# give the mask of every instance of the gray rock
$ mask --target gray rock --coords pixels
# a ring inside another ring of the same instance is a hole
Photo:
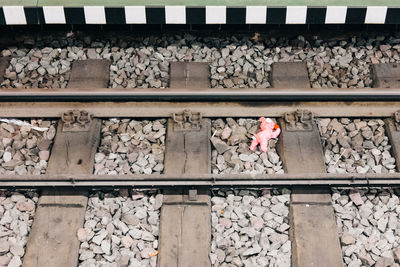
[[[11,258],[6,255],[2,255],[4,256],[0,256],[0,266],[7,266],[11,260]]]
[[[138,219],[142,219],[146,218],[147,214],[147,211],[143,208],[137,208],[135,214],[135,215]]]
[[[22,262],[20,258],[21,257],[15,256],[14,255],[8,265],[8,267],[18,267],[22,265]]]
[[[268,152],[268,158],[271,163],[276,164],[279,162],[279,156],[274,152]]]
[[[388,218],[387,217],[383,217],[379,219],[378,222],[378,228],[381,232],[385,232],[388,221]]]
[[[263,215],[264,211],[264,209],[260,207],[256,206],[255,206],[251,209],[251,213],[255,216],[260,217]]]
[[[0,242],[0,253],[4,254],[8,252],[10,248],[10,244],[3,238],[4,239],[0,239],[3,242]]]
[[[97,54],[95,50],[96,49],[88,49],[87,51],[87,55],[89,59],[95,59],[97,58]]]
[[[248,256],[260,253],[261,251],[261,247],[257,245],[253,246],[252,248],[250,248],[243,252],[243,256]]]
[[[163,195],[161,194],[157,194],[155,197],[155,202],[153,206],[155,211],[156,210],[157,210],[161,208],[163,201]]]
[[[142,239],[146,241],[154,241],[155,238],[154,238],[153,234],[150,233],[146,231],[143,231],[141,238]]]
[[[341,238],[341,244],[345,246],[347,246],[355,243],[356,240],[355,239],[352,235],[348,234],[343,234]]]
[[[94,258],[95,254],[93,252],[89,250],[84,250],[86,251],[81,252],[79,258],[79,260],[84,261],[88,259]]]
[[[230,148],[226,143],[219,139],[214,137],[210,137],[212,138],[210,139],[214,147],[218,152],[218,153],[222,154],[226,151],[230,149]]]
[[[271,211],[275,214],[280,216],[284,216],[288,214],[288,208],[282,203],[277,203],[277,204],[272,206],[271,209]]]
[[[121,221],[127,224],[128,225],[130,225],[135,226],[139,224],[140,222],[139,218],[133,214],[131,214],[127,213],[129,214],[124,214],[121,219]]]
[[[10,252],[15,256],[21,257],[25,254],[25,250],[23,246],[18,244],[16,244],[10,247]]]
[[[101,243],[101,248],[103,252],[104,253],[108,255],[111,253],[111,245],[109,240],[103,240]]]
[[[100,232],[93,237],[92,242],[98,245],[102,245],[101,244],[103,240],[107,235],[107,231],[103,230],[100,231]]]
[[[95,156],[95,163],[100,163],[105,157],[106,156],[102,153],[96,153]]]

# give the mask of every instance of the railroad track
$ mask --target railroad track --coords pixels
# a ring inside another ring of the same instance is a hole
[[[328,174],[319,129],[315,119],[327,117],[378,117],[385,120],[385,128],[396,164],[400,163],[399,155],[400,147],[397,128],[396,113],[399,109],[396,89],[385,89],[384,94],[379,94],[379,89],[369,89],[362,91],[358,102],[311,102],[322,99],[322,92],[316,92],[310,89],[296,90],[286,90],[283,97],[279,91],[245,90],[233,95],[231,90],[211,93],[218,100],[231,95],[230,101],[247,96],[251,101],[245,103],[225,102],[187,102],[191,100],[205,100],[210,91],[194,94],[189,89],[204,83],[208,76],[183,77],[185,89],[177,90],[166,90],[166,96],[158,92],[114,92],[114,100],[148,100],[155,96],[162,102],[103,102],[108,92],[103,89],[107,84],[108,67],[107,62],[88,61],[77,65],[73,70],[69,86],[75,86],[59,95],[58,90],[44,91],[38,89],[26,90],[30,97],[20,100],[23,90],[2,90],[0,94],[4,100],[17,100],[13,102],[0,102],[0,117],[62,117],[59,122],[45,175],[5,175],[0,180],[0,187],[43,188],[23,262],[23,266],[41,266],[45,264],[65,266],[77,266],[80,244],[77,235],[84,224],[88,197],[88,188],[126,187],[163,189],[163,197],[160,218],[158,246],[147,249],[144,258],[157,259],[157,266],[208,266],[218,261],[218,253],[212,252],[211,235],[212,208],[221,216],[225,209],[216,207],[219,199],[211,198],[213,188],[242,188],[291,187],[290,210],[291,266],[343,266],[341,245],[329,188],[333,186],[397,186],[400,177],[399,173]],[[258,116],[278,117],[282,132],[275,146],[284,170],[284,174],[212,174],[212,151],[218,144],[212,142],[212,117],[254,117]],[[101,175],[93,174],[96,153],[101,139],[102,123],[100,119],[106,117],[167,118],[165,140],[164,173],[148,174]],[[307,73],[284,73],[297,79],[282,81],[288,88],[307,87]],[[337,90],[330,90],[332,100],[354,100],[358,94],[344,92],[336,96]],[[46,100],[52,97],[59,101],[72,100],[83,96],[88,101],[99,100],[96,102],[28,102]],[[274,100],[287,100],[294,97],[304,102],[280,103],[265,102],[269,97]],[[72,96],[80,88],[93,88]],[[168,103],[176,97],[185,102]],[[107,250],[107,245],[100,242],[103,250]],[[279,88],[280,79],[273,83]],[[182,76],[176,80],[182,82]]]

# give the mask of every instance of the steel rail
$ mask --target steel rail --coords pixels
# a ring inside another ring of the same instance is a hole
[[[363,102],[359,101],[355,102],[297,102],[293,101],[283,102],[270,102],[266,101],[252,102],[239,101],[237,102],[58,102],[54,103],[48,102],[0,102],[0,117],[23,118],[27,117],[32,118],[36,117],[51,118],[60,117],[63,112],[73,109],[86,110],[99,118],[122,117],[153,118],[170,117],[172,113],[181,111],[188,109],[202,113],[204,117],[257,117],[261,116],[276,117],[280,117],[286,112],[291,112],[300,109],[310,110],[318,117],[369,117],[380,118],[393,116],[393,113],[400,110],[400,101],[372,102]]]
[[[0,177],[0,188],[15,187],[120,187],[174,187],[181,186],[221,187],[229,187],[252,186],[256,187],[275,186],[291,186],[302,185],[319,186],[323,185],[338,186],[400,186],[400,173],[396,173],[378,174],[374,173],[360,174],[339,174],[317,173],[310,173],[308,174],[269,174],[247,175],[243,174],[231,175],[185,175],[180,177],[161,174],[145,175],[58,175],[54,176],[44,175],[9,175]]]
[[[53,102],[62,101],[85,101],[89,102],[104,101],[204,101],[208,102],[213,101],[313,101],[400,101],[400,88],[354,88],[349,90],[348,88],[321,88],[299,89],[287,88],[283,89],[271,88],[198,88],[188,90],[183,88],[166,88],[162,89],[154,88],[130,88],[122,89],[106,88],[102,89],[88,88],[83,89],[71,88],[54,89],[32,88],[28,89],[2,88],[0,91],[0,101],[4,102],[21,101],[31,102],[44,101],[49,101]]]
[[[349,179],[345,180],[314,180],[306,179],[304,180],[241,180],[231,181],[227,180],[217,181],[163,181],[118,181],[113,180],[103,181],[77,181],[73,183],[65,181],[33,181],[29,182],[25,181],[16,183],[12,181],[8,181],[0,182],[0,188],[32,188],[55,187],[59,187],[78,188],[82,187],[99,188],[108,187],[121,188],[125,187],[150,188],[185,187],[204,187],[208,188],[219,187],[228,187],[232,188],[241,187],[275,187],[286,186],[290,187],[295,186],[325,186],[348,187],[368,187],[375,186],[380,187],[384,186],[391,187],[396,187],[400,186],[400,182],[398,179],[358,180],[353,180]]]

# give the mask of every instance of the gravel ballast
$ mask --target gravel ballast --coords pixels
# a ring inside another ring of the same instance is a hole
[[[160,211],[163,195],[148,191],[146,192],[134,191],[130,195],[128,190],[120,190],[119,192],[107,193],[98,192],[89,197],[88,206],[85,216],[84,228],[78,229],[77,236],[81,243],[79,253],[79,266],[83,267],[96,266],[124,267],[131,266],[156,267],[157,258],[159,222]]]
[[[48,47],[41,49],[18,49],[15,47],[1,51],[3,56],[11,56],[10,65],[6,69],[4,75],[5,80],[1,83],[1,87],[30,88],[65,88],[69,79],[70,65],[74,58],[68,57],[68,48],[64,49]]]
[[[380,119],[351,119],[347,118],[335,119],[324,118],[318,120],[318,124],[325,155],[325,161],[328,173],[391,173],[396,171],[395,159],[391,154],[391,146],[388,138],[385,133],[384,121]]]
[[[94,173],[99,175],[104,174],[128,174],[139,173],[143,174],[162,173],[164,166],[163,164],[164,160],[165,140],[166,128],[166,119],[162,119],[153,121],[146,121],[148,120],[139,121],[128,119],[110,119],[103,121],[101,132],[101,139],[98,151],[95,155],[95,169]]]
[[[81,35],[78,32],[55,38],[45,37],[36,40],[29,36],[22,39],[26,47],[32,48],[9,47],[1,51],[2,56],[14,56],[5,73],[5,80],[1,83],[1,87],[31,87],[62,88],[66,87],[72,62],[76,60],[97,59],[107,59],[111,61],[109,87],[151,88],[164,88],[169,86],[169,61],[208,62],[210,67],[210,86],[230,88],[249,87],[270,88],[269,76],[273,62],[306,62],[312,88],[324,87],[359,88],[372,87],[371,68],[372,64],[400,62],[400,34],[378,33],[343,35],[335,37],[322,37],[323,34],[317,32],[306,37],[301,35],[290,37],[283,37],[272,33],[250,34],[227,34],[218,37],[208,33],[208,36],[177,33],[165,35],[131,36],[124,35],[106,36],[99,38],[92,38],[90,34]]]
[[[25,248],[30,230],[32,225],[38,198],[36,191],[7,192],[0,189],[0,266],[16,267],[21,266],[25,252]]]
[[[7,122],[0,122],[0,135],[1,139],[0,148],[0,174],[6,175],[15,174],[21,175],[30,174],[37,175],[46,173],[47,164],[50,154],[51,148],[56,132],[56,121],[36,119],[32,119],[24,122],[26,125],[19,126],[15,123]]]
[[[213,266],[290,266],[291,256],[291,242],[289,239],[289,211],[290,191],[285,189],[284,190],[265,190],[261,191],[251,190],[224,190],[214,191],[214,195],[211,200],[212,208],[212,239],[210,259]]]
[[[268,152],[262,152],[258,146],[253,152],[249,148],[253,135],[257,133],[259,129],[259,122],[254,119],[237,119],[227,118],[226,120],[218,119],[212,121],[212,136],[211,140],[212,146],[212,173],[217,174],[236,174],[240,173],[263,174],[283,173],[282,164],[275,148],[277,139],[273,139],[269,140]]]
[[[400,226],[399,222],[400,210],[398,194],[391,189],[360,189],[358,190],[333,190],[332,199],[337,221],[345,266],[357,267],[360,266],[374,266],[378,267],[395,266],[399,266],[400,254]]]

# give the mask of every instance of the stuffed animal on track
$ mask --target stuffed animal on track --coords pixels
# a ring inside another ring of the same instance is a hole
[[[256,149],[257,145],[261,145],[260,146],[261,151],[266,152],[267,152],[268,148],[268,141],[272,138],[277,138],[281,131],[279,125],[275,124],[274,121],[269,118],[267,118],[261,117],[259,120],[261,123],[259,132],[253,136],[252,141],[250,146],[250,150],[254,151]]]

